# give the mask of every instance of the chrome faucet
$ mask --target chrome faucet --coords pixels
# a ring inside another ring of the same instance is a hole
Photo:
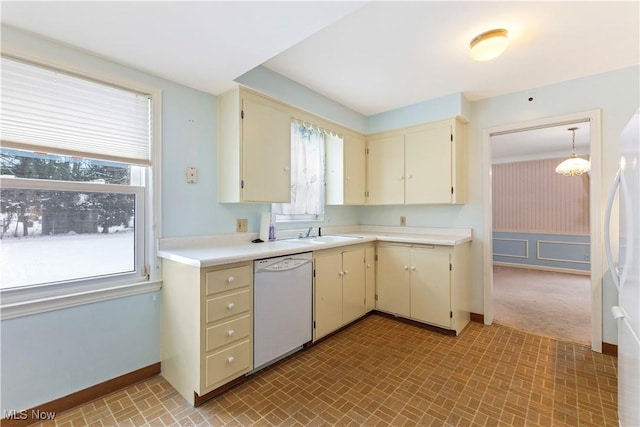
[[[309,227],[308,229],[305,237],[308,238],[310,235],[313,228],[314,227]]]

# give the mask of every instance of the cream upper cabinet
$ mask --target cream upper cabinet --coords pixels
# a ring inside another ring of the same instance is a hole
[[[378,257],[377,278],[377,309],[383,311],[443,328],[453,330],[458,334],[468,323],[470,318],[469,297],[470,288],[469,265],[470,243],[450,247],[445,246],[385,244],[377,248]]]
[[[393,135],[389,136],[367,138],[367,204],[373,205],[384,204],[404,204],[404,135]]]
[[[325,144],[326,150],[326,205],[365,205],[365,199],[366,161],[365,157],[366,141],[364,135],[346,133],[342,139],[332,136],[327,136]]]
[[[287,107],[275,101],[241,88],[236,88],[219,96],[218,151],[218,201],[223,202],[252,202],[265,203],[290,201],[291,140],[291,115]]]
[[[372,135],[368,137],[368,195],[367,204],[459,204],[465,202],[465,187],[464,174],[466,166],[464,122],[459,118],[455,118]]]
[[[314,341],[325,336],[365,314],[365,247],[360,248],[319,251],[314,257]]]

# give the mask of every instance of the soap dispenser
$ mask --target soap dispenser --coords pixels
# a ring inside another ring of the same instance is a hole
[[[275,231],[275,215],[273,214],[271,214],[271,216],[269,228],[269,237],[268,235],[269,241],[274,241],[276,240]]]

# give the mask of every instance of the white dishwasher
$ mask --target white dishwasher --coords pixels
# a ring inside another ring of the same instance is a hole
[[[312,341],[312,252],[291,255],[254,261],[254,372],[300,349],[306,343]]]

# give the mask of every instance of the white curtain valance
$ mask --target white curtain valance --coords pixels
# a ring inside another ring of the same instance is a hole
[[[308,122],[299,119],[293,118],[293,122],[299,125],[309,129],[318,131],[324,133],[324,134],[333,136],[341,138],[343,137],[343,135],[329,129],[324,128],[312,123]]]
[[[10,147],[138,164],[150,164],[151,128],[151,104],[150,96],[82,78],[55,70],[34,65],[3,57],[1,64],[2,95],[0,105],[0,135],[3,145]]]

